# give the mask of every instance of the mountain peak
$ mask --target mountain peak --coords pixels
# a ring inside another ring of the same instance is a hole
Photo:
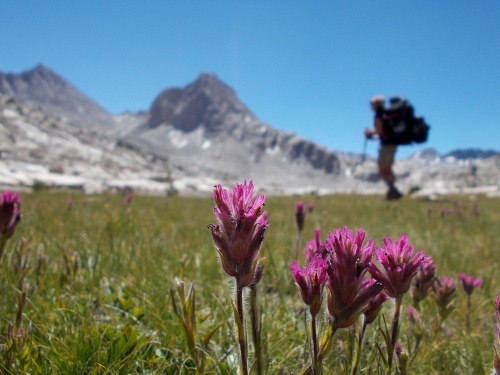
[[[24,72],[17,76],[15,75],[10,75],[15,79],[17,77],[24,81],[33,86],[45,85],[48,84],[56,86],[61,89],[70,86],[70,84],[57,74],[44,65],[39,63],[35,68]]]
[[[217,77],[217,75],[210,73],[201,73],[198,78],[195,82],[197,82],[201,84],[208,84],[206,85],[215,84],[219,84],[223,82]]]
[[[0,93],[10,96],[33,106],[39,107],[48,113],[54,116],[58,116],[66,119],[85,128],[93,129],[97,130],[107,128],[115,125],[115,119],[96,103],[74,87],[63,78],[42,64],[38,64],[34,69],[18,74],[4,74],[0,72]]]
[[[202,92],[212,97],[216,97],[220,100],[224,101],[239,102],[237,98],[236,94],[232,88],[222,81],[214,74],[202,73],[195,81],[186,87],[186,91],[191,92]]]
[[[47,67],[43,64],[42,65],[41,63],[37,65],[31,70],[28,72],[36,72],[46,74],[46,73],[53,74],[55,73],[52,71]]]
[[[202,73],[195,81],[183,88],[168,89],[163,91],[154,101],[151,108],[151,117],[148,127],[153,128],[163,124],[167,124],[185,132],[190,132],[202,126],[209,132],[217,132],[223,129],[223,124],[228,124],[227,117],[242,118],[255,118],[251,112],[241,103],[233,89],[220,80],[215,74]]]

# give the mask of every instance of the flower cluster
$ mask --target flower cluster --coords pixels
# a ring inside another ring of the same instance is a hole
[[[408,292],[413,279],[417,275],[418,279],[416,284],[420,286],[420,292],[423,296],[431,286],[434,278],[435,267],[432,258],[424,256],[423,252],[414,253],[414,247],[410,245],[406,236],[402,235],[399,240],[394,241],[390,238],[384,238],[382,247],[376,247],[372,238],[365,243],[365,232],[361,229],[354,234],[350,229],[345,227],[328,233],[326,241],[322,242],[320,238],[320,230],[315,230],[314,239],[306,243],[304,254],[307,263],[303,271],[296,262],[291,265],[292,273],[301,292],[304,301],[307,305],[311,305],[312,301],[310,284],[305,283],[306,275],[314,275],[316,283],[323,280],[328,291],[327,311],[339,329],[351,326],[363,313],[370,324],[375,318],[383,303],[389,298],[399,297]],[[322,289],[318,284],[314,289],[317,301],[321,300],[317,295]],[[324,263],[319,260],[326,260],[326,266],[327,277],[323,273]],[[372,256],[376,260],[377,264],[372,263]]]
[[[329,332],[334,335],[337,329],[350,327],[363,315],[363,327],[356,343],[357,347],[353,370],[355,374],[359,362],[359,355],[366,326],[375,320],[384,302],[391,298],[397,299],[391,333],[386,332],[387,359],[388,369],[390,369],[397,342],[399,315],[402,297],[410,288],[413,279],[417,275],[417,291],[419,299],[423,299],[431,286],[434,279],[435,268],[431,258],[425,256],[423,252],[415,253],[406,236],[402,235],[399,240],[394,241],[390,238],[383,238],[383,246],[376,247],[372,238],[365,243],[365,233],[361,228],[354,234],[349,228],[345,227],[328,233],[326,241],[321,242],[319,229],[315,231],[313,240],[307,242],[304,252],[306,263],[304,270],[300,268],[296,261],[291,265],[291,271],[305,304],[309,306],[312,322],[313,344],[314,348],[312,370],[316,373],[321,366],[321,360],[325,357],[324,349],[317,350],[315,318],[321,309],[322,292],[325,285],[328,292],[326,311],[332,328]],[[372,257],[377,263],[372,263]]]

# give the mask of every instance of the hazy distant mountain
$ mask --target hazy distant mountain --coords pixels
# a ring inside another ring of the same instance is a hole
[[[159,94],[151,106],[149,119],[124,137],[124,141],[144,151],[169,158],[172,165],[188,174],[224,177],[233,180],[256,179],[270,185],[325,185],[333,182],[332,177],[340,175],[342,170],[341,159],[338,154],[304,139],[292,133],[278,131],[258,120],[246,106],[240,102],[233,90],[213,75],[203,73],[197,80],[183,88],[168,89]]]
[[[484,150],[471,148],[469,149],[460,149],[452,151],[444,155],[446,157],[453,157],[459,160],[474,159],[483,159],[492,157],[500,154],[500,152],[492,150]]]
[[[101,107],[57,74],[42,65],[39,65],[32,70],[19,74],[5,74],[0,71],[0,93],[16,98],[20,101],[42,109],[46,112],[54,116],[58,116],[87,129],[97,130],[101,131],[116,125],[115,118]]]
[[[16,99],[0,94],[0,186],[29,187],[38,182],[55,187],[66,187],[80,189],[89,192],[99,192],[104,190],[128,188],[162,193],[170,188],[168,164],[164,161],[152,159],[120,144],[117,140],[107,138],[77,126],[58,117],[52,116],[41,110],[22,103]]]

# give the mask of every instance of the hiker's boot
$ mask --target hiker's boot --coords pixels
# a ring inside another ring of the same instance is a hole
[[[386,198],[386,200],[397,200],[401,198],[404,195],[395,188],[394,189],[390,189],[387,193]]]

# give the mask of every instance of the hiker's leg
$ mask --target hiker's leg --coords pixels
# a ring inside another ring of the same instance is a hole
[[[379,167],[379,173],[381,177],[386,183],[389,187],[394,184],[395,180],[395,178],[394,174],[392,170],[392,166],[386,166],[382,167]]]
[[[379,152],[379,157],[378,161],[379,173],[381,177],[388,185],[393,184],[395,180],[395,176],[392,170],[392,166],[394,161],[394,157],[397,145],[381,145]]]
[[[397,199],[402,196],[395,186],[395,176],[393,172],[392,167],[397,146],[395,145],[381,145],[378,163],[380,177],[385,181],[389,188],[387,196],[387,199]]]

